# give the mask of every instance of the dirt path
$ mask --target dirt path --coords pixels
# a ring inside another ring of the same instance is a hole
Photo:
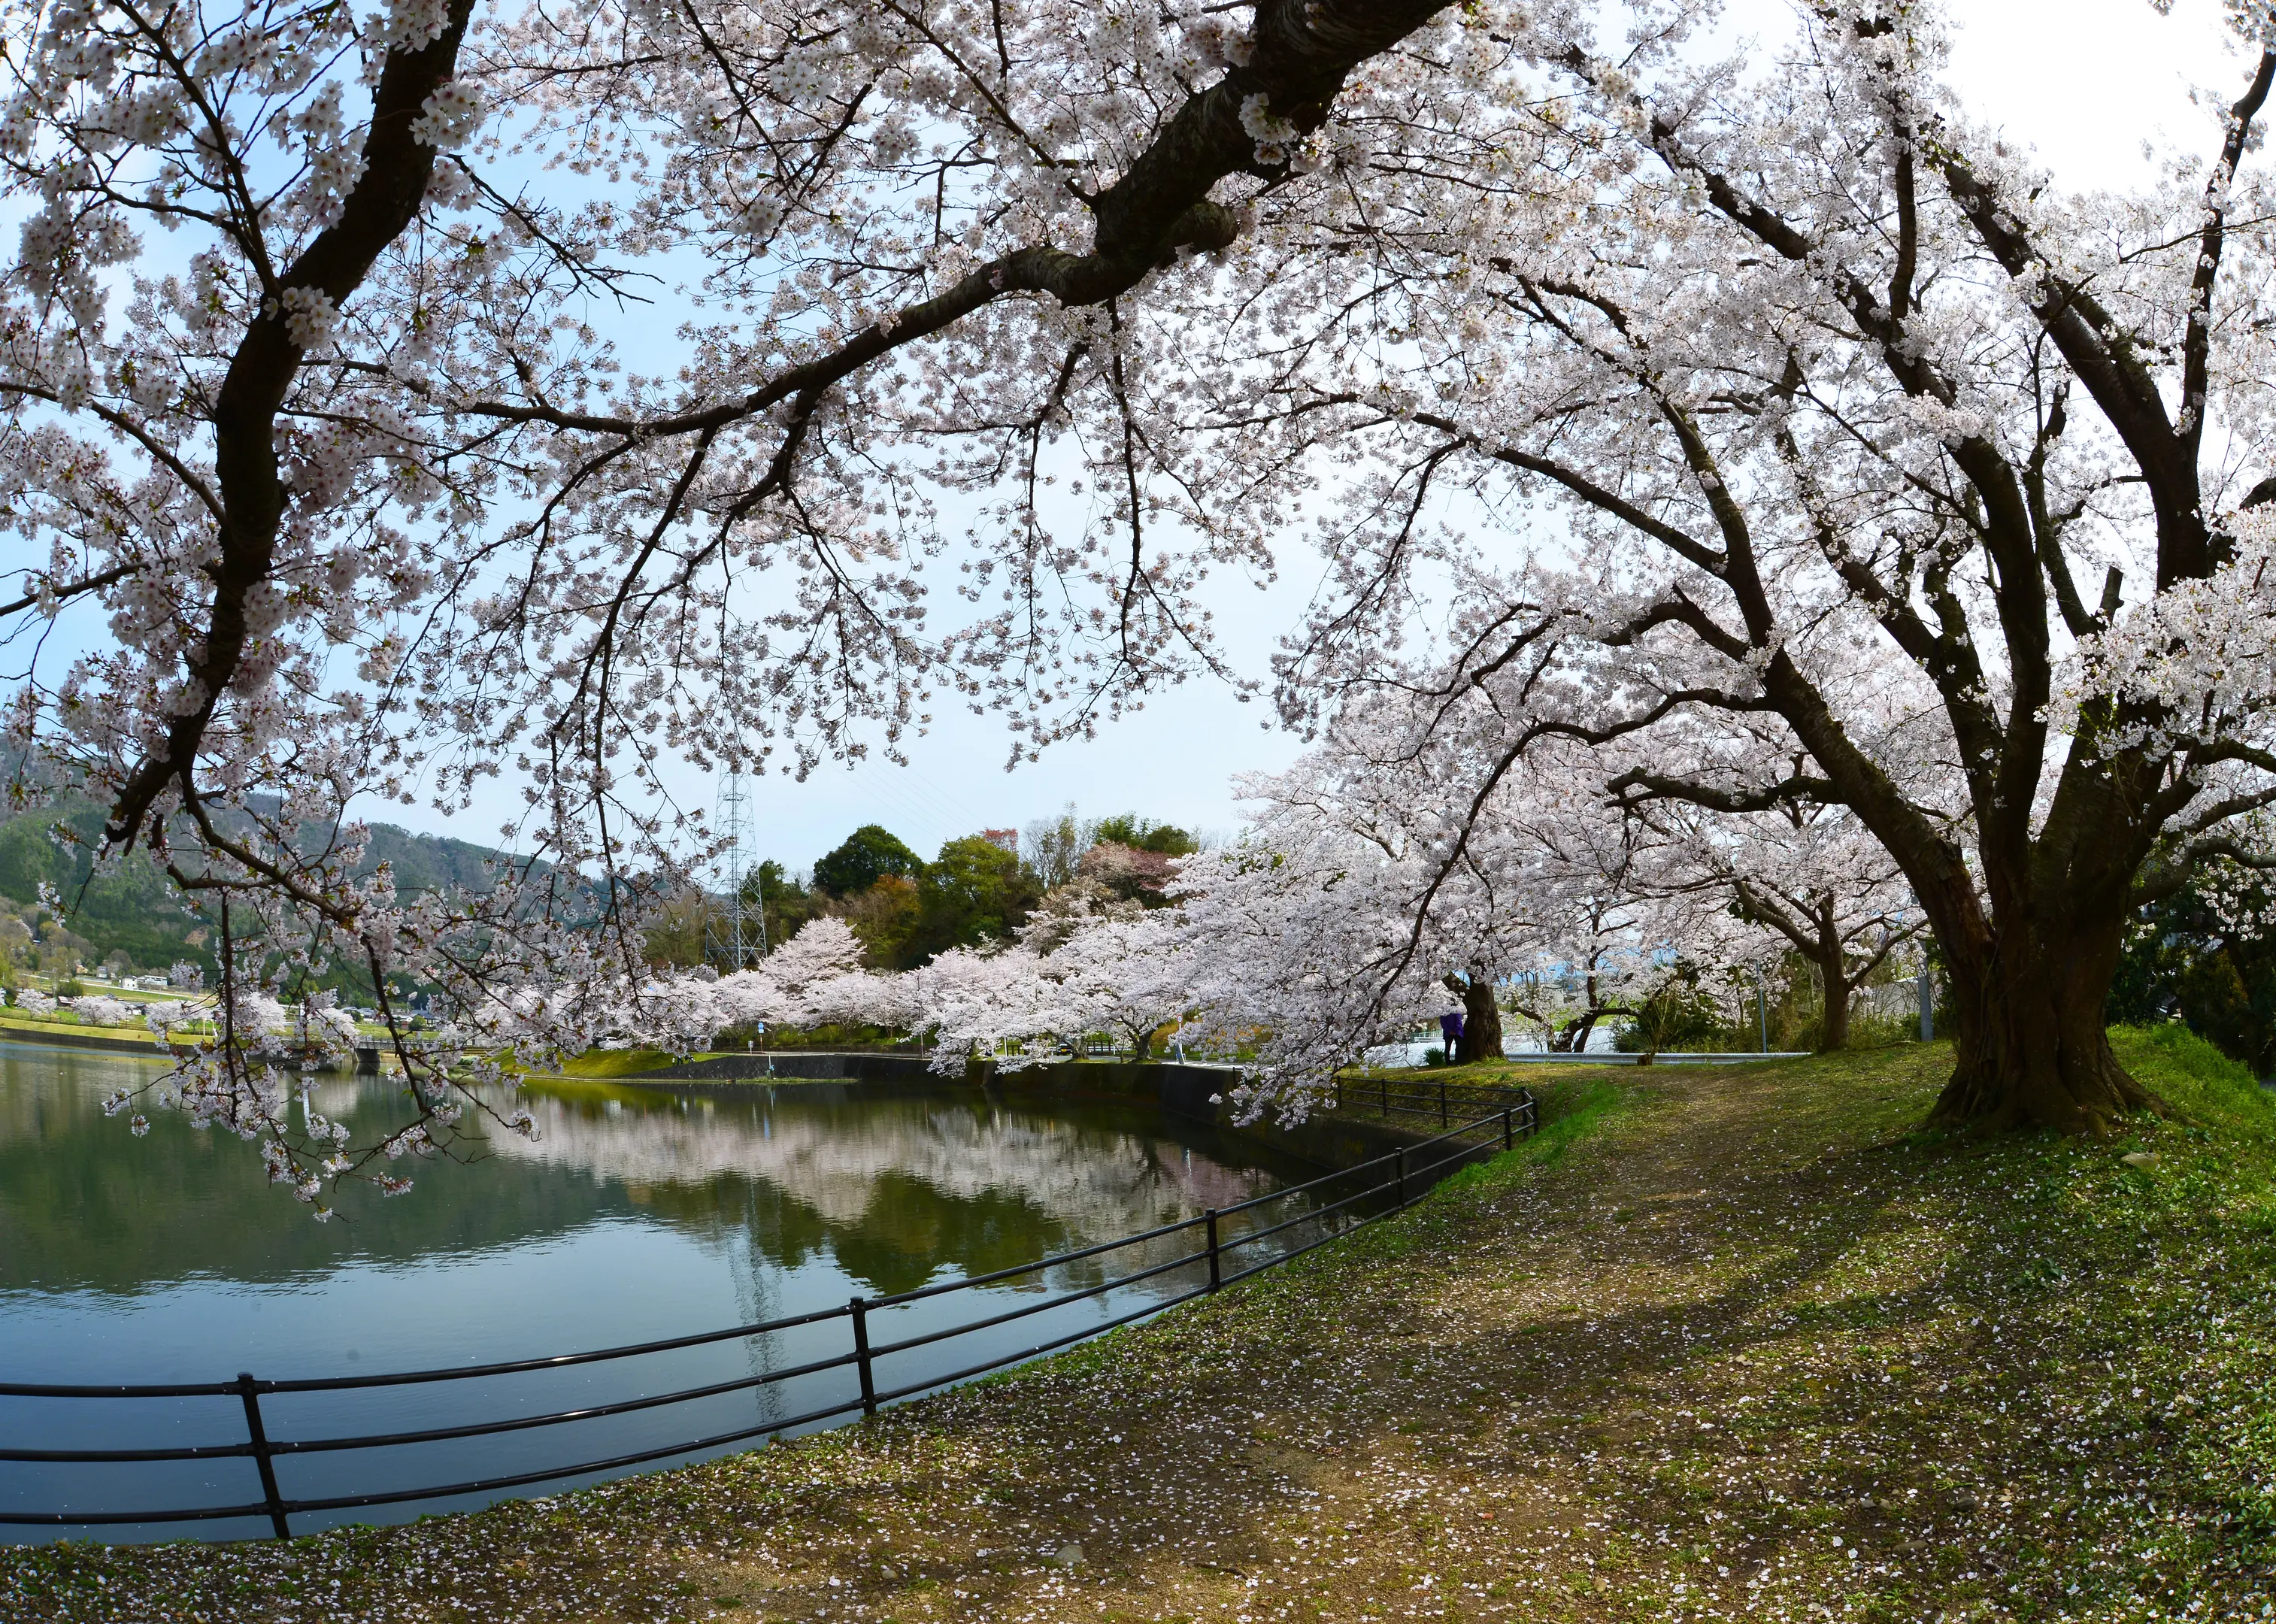
[[[2276,1515],[2252,1527],[2249,1479],[2264,1470],[2276,1513],[2276,1408],[2229,1355],[2276,1346],[2269,1278],[2243,1279],[2186,1230],[2227,1197],[2130,1206],[2169,1176],[2124,1168],[2112,1146],[1930,1142],[1910,1134],[1948,1062],[1935,1050],[1736,1071],[1665,1067],[1623,1080],[1635,1102],[1552,1165],[1504,1164],[1339,1247],[1065,1361],[789,1447],[488,1514],[256,1548],[58,1559],[38,1606],[16,1575],[21,1616],[1098,1620],[1855,1619],[2273,1617]],[[2235,1390],[2224,1408],[2198,1398],[2212,1361]],[[2252,1415],[2265,1418],[2264,1455],[2235,1443]]]

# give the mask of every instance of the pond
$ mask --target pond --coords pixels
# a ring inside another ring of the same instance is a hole
[[[322,1378],[540,1358],[835,1310],[807,1326],[625,1360],[450,1383],[269,1395],[261,1401],[269,1435],[284,1439],[380,1434],[609,1405],[692,1385],[736,1385],[700,1400],[505,1434],[278,1459],[281,1494],[307,1499],[445,1484],[625,1455],[733,1430],[837,1423],[798,1419],[857,1397],[858,1373],[846,1365],[754,1387],[748,1378],[838,1357],[848,1350],[848,1302],[975,1277],[1193,1218],[1316,1176],[1319,1171],[1209,1124],[1118,1102],[846,1083],[757,1084],[702,1091],[561,1082],[528,1091],[540,1137],[502,1136],[474,1164],[422,1163],[407,1196],[349,1192],[329,1225],[262,1181],[251,1147],[160,1111],[140,1141],[99,1110],[103,1094],[156,1063],[0,1043],[0,1382],[81,1385]],[[237,1459],[97,1465],[0,1462],[0,1509],[75,1512],[244,1505],[262,1499],[253,1461]],[[244,1441],[243,1402],[235,1395],[119,1400],[0,1398],[0,1437],[18,1449],[154,1448]],[[970,1335],[877,1358],[876,1390],[889,1394],[1126,1316],[1195,1287],[1194,1264]],[[869,1314],[866,1331],[876,1347],[1170,1262],[1201,1242],[1194,1231],[1051,1270]],[[268,1522],[242,1517],[203,1523],[0,1529],[0,1538],[255,1537]],[[379,1078],[312,1078],[314,1107],[353,1124],[379,1120],[391,1088]],[[495,1492],[294,1516],[295,1532],[338,1522],[396,1520],[499,1498]],[[520,1489],[548,1493],[593,1476]]]

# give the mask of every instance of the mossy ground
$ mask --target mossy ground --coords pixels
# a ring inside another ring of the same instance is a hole
[[[2120,1054],[2185,1115],[2116,1143],[1934,1135],[1917,1128],[1950,1060],[1934,1045],[1732,1070],[1673,1067],[1534,1081],[1556,1108],[1540,1140],[1453,1181],[1409,1212],[1202,1304],[1049,1362],[837,1433],[601,1489],[392,1529],[342,1530],[282,1545],[52,1548],[0,1556],[0,1616],[12,1619],[1199,1620],[2237,1620],[2276,1617],[2276,1105],[2202,1044],[2162,1032],[2120,1034]]]

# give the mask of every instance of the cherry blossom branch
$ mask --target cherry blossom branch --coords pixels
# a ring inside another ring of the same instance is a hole
[[[237,673],[252,633],[248,600],[269,579],[284,503],[273,425],[305,351],[293,336],[282,304],[271,302],[247,326],[214,402],[216,472],[223,507],[218,558],[209,571],[216,589],[207,627],[186,666],[200,699],[168,729],[162,745],[125,778],[114,798],[104,837],[109,846],[132,846],[166,785],[178,782],[186,792],[206,729]],[[363,175],[342,203],[339,219],[320,233],[274,283],[280,292],[303,288],[321,294],[335,309],[359,287],[381,254],[414,217],[428,187],[436,153],[413,131],[429,98],[454,73],[459,46],[471,14],[473,0],[452,0],[440,34],[420,49],[388,52],[374,96],[372,118],[363,146]]]

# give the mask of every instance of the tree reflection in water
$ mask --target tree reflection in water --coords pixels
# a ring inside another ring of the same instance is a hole
[[[709,1095],[571,1083],[529,1091],[542,1137],[501,1140],[474,1164],[418,1163],[414,1192],[395,1201],[351,1188],[327,1226],[254,1176],[241,1145],[162,1112],[139,1141],[99,1105],[139,1062],[0,1043],[0,1370],[15,1381],[212,1381],[245,1369],[274,1377],[353,1375],[558,1355],[794,1316],[1029,1262],[1227,1206],[1309,1173],[1219,1129],[1127,1104],[956,1091],[914,1094],[833,1082]],[[402,1430],[589,1405],[796,1367],[845,1353],[849,1324],[840,1317],[770,1335],[496,1381],[362,1389],[276,1403],[281,1437]],[[845,1401],[851,1373],[837,1369],[656,1411],[403,1450],[291,1456],[287,1493],[320,1496],[453,1481],[595,1459],[799,1416]],[[889,1391],[1098,1325],[1195,1283],[1189,1268],[942,1344],[879,1357],[878,1385]],[[997,1287],[883,1310],[869,1321],[876,1345],[960,1324],[1192,1250],[1192,1232]],[[112,1447],[209,1438],[211,1400],[74,1408],[13,1404],[0,1423],[37,1447]],[[0,1480],[0,1499],[80,1504],[229,1503],[229,1462],[167,1470],[103,1467],[87,1481],[32,1472]],[[383,1105],[383,1079],[311,1078],[310,1105],[349,1120]],[[216,1524],[192,1531],[230,1537],[259,1530]]]
[[[523,1096],[541,1127],[536,1142],[501,1136],[476,1165],[419,1164],[413,1194],[391,1202],[352,1188],[338,1201],[342,1221],[317,1226],[296,1205],[250,1176],[242,1146],[161,1112],[142,1141],[100,1113],[99,1099],[136,1060],[0,1044],[0,1291],[135,1293],[188,1279],[284,1282],[360,1263],[405,1263],[526,1247],[614,1216],[655,1221],[740,1258],[743,1279],[831,1262],[862,1289],[882,1295],[955,1275],[983,1273],[1232,1204],[1312,1172],[1211,1127],[1130,1104],[1093,1100],[996,1099],[977,1089],[915,1094],[833,1082],[697,1095],[600,1084],[542,1084]],[[347,1120],[379,1104],[384,1080],[329,1075],[310,1079],[311,1104]],[[736,1292],[759,1313],[768,1294],[753,1284]],[[1115,1273],[1135,1265],[1134,1253],[1111,1259]],[[1098,1277],[1073,1271],[1058,1286]]]
[[[751,1098],[617,1089],[535,1093],[526,1098],[541,1127],[536,1142],[501,1137],[498,1157],[562,1166],[624,1188],[630,1198],[671,1222],[725,1237],[738,1231],[775,1266],[793,1269],[825,1253],[880,1294],[908,1290],[944,1273],[980,1274],[1169,1223],[1263,1193],[1283,1182],[1241,1144],[1200,1124],[1168,1123],[1155,1111],[1097,1102],[1007,1104],[976,1091],[912,1097],[826,1084],[755,1090]],[[1065,1283],[1104,1278],[1096,1264]],[[1134,1266],[1136,1254],[1111,1260],[1117,1273]],[[1166,1135],[1206,1142],[1206,1154]]]

